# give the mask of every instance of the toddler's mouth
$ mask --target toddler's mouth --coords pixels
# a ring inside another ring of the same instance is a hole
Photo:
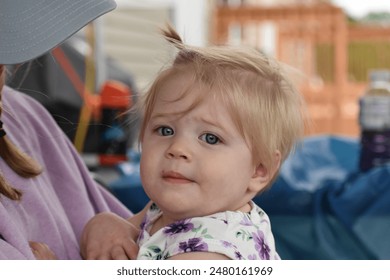
[[[165,172],[163,170],[162,177],[165,181],[167,181],[173,183],[191,183],[194,181],[190,179],[181,174],[181,173],[173,171],[169,171]]]

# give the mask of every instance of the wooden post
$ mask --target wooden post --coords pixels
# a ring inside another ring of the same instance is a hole
[[[341,110],[343,99],[343,95],[347,81],[348,77],[348,39],[347,24],[344,13],[340,10],[334,10],[337,11],[334,15],[334,33],[334,46],[335,50],[334,61],[334,67],[335,65],[334,74],[335,89],[333,92],[333,105],[335,109],[335,113],[333,122],[334,126],[334,131],[338,133],[342,132],[342,122],[338,121],[342,119]]]

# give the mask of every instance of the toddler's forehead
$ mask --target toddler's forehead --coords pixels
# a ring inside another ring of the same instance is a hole
[[[170,108],[174,108],[179,105],[185,114],[202,104],[207,103],[224,106],[229,115],[234,121],[236,123],[241,123],[239,109],[235,106],[236,104],[235,99],[237,98],[237,94],[233,92],[232,87],[227,87],[218,83],[210,83],[206,82],[198,75],[189,69],[184,69],[184,71],[173,71],[167,76],[165,78],[157,89],[155,98],[156,104],[160,106],[169,106]]]
[[[171,103],[184,100],[185,99],[196,99],[200,98],[205,99],[209,93],[209,89],[202,82],[197,80],[194,76],[189,73],[182,73],[178,74],[172,74],[164,79],[160,85],[155,92],[156,100]]]

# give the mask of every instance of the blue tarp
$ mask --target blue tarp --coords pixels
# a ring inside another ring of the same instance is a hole
[[[279,176],[271,188],[254,199],[267,213],[270,217],[278,251],[283,259],[390,259],[390,165],[377,167],[365,172],[359,171],[359,165],[360,145],[358,139],[330,136],[318,136],[305,139],[302,146],[292,155],[286,161],[283,165]],[[129,163],[134,166],[133,173],[126,174],[126,167],[122,166],[123,177],[111,185],[114,193],[133,211],[138,211],[147,202],[147,197],[143,192],[137,169],[137,163]]]

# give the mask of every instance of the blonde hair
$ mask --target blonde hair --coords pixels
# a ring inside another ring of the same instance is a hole
[[[280,152],[282,162],[286,159],[304,133],[305,123],[305,109],[302,97],[283,71],[281,64],[254,49],[223,46],[195,47],[185,45],[173,28],[169,27],[162,31],[166,39],[177,48],[178,52],[172,64],[160,73],[144,96],[140,99],[143,118],[140,130],[140,141],[142,142],[146,126],[151,116],[155,101],[161,85],[174,78],[185,71],[192,73],[193,84],[189,86],[206,86],[208,90],[203,91],[203,95],[211,95],[227,106],[238,129],[252,149],[254,164],[261,164],[268,170],[274,171],[274,175],[271,181],[276,177],[278,166],[275,157],[276,150]],[[201,101],[201,95],[186,112],[195,107]],[[183,97],[191,88],[183,89]]]
[[[0,156],[14,172],[23,177],[28,178],[36,176],[40,174],[42,170],[40,166],[37,162],[21,151],[8,139],[7,135],[0,137]],[[21,191],[13,187],[9,184],[0,172],[0,194],[1,194],[13,200],[20,200],[22,195]],[[5,69],[4,65],[0,65],[0,119],[3,109],[1,98],[2,96],[1,92],[3,88],[4,84]]]

